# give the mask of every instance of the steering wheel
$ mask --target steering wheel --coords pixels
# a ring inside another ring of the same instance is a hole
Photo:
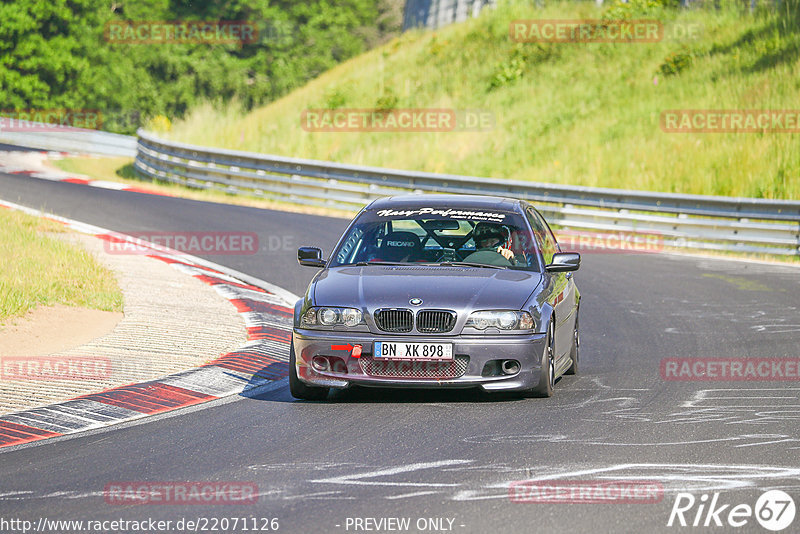
[[[512,266],[511,262],[501,254],[495,250],[491,249],[482,249],[468,255],[464,260],[466,262],[477,263],[500,266]]]
[[[451,248],[443,248],[441,254],[438,259],[434,260],[438,263],[443,262],[461,261],[458,256],[455,250]]]

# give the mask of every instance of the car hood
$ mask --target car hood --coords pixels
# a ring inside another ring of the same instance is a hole
[[[470,311],[484,309],[521,309],[542,278],[541,273],[507,269],[502,270],[483,268],[432,266],[412,266],[346,266],[327,269],[321,273],[309,289],[316,306],[347,306],[370,310],[387,307],[409,307],[409,299],[422,298],[421,308],[440,308]]]

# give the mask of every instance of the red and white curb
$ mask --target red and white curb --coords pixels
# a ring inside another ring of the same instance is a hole
[[[120,191],[126,191],[163,196],[173,196],[168,194],[142,187],[133,186],[122,183],[104,180],[95,180],[84,177],[70,176],[67,173],[59,171],[41,171],[25,169],[18,166],[0,165],[0,172],[12,175],[21,175],[44,180],[62,182]],[[69,153],[41,151],[40,153],[45,154],[52,158],[64,157]]]
[[[248,342],[242,347],[202,366],[154,380],[117,387],[47,406],[0,416],[0,448],[22,444],[125,422],[237,394],[288,376],[288,359],[294,303],[299,297],[279,287],[196,257],[153,245],[151,257],[163,261],[211,286],[234,305],[243,317],[247,328]],[[18,210],[59,222],[76,231],[93,235],[101,239],[118,242],[135,242],[139,248],[144,244],[141,240],[101,228],[0,200],[0,207]]]

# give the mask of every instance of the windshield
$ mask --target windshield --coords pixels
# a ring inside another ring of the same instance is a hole
[[[539,271],[538,252],[532,235],[523,218],[514,213],[425,208],[421,210],[388,210],[368,211],[361,214],[332,255],[330,266],[389,263],[396,264],[454,264],[467,263],[479,266],[508,268]]]

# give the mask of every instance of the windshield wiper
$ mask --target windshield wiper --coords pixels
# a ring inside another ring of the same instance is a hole
[[[483,268],[502,269],[506,269],[506,266],[501,266],[488,264],[468,262],[442,262],[437,265],[444,266],[455,266],[476,267]]]
[[[374,261],[360,261],[354,264],[357,266],[368,266],[372,265],[383,266],[394,266],[415,265],[407,262],[396,262]]]
[[[449,261],[437,263],[425,262],[396,262],[374,261],[360,261],[353,264],[356,266],[433,266],[460,267],[472,267],[498,269],[505,269],[507,267],[488,264],[468,262],[449,262]]]

